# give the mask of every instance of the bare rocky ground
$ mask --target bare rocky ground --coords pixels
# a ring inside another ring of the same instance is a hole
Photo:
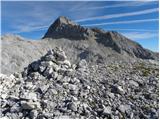
[[[157,65],[153,63],[147,64],[150,62],[136,62],[128,64],[124,63],[118,64],[120,63],[108,64],[110,65],[100,63],[96,65],[89,66],[85,59],[83,59],[77,64],[72,64],[67,59],[65,52],[58,48],[54,49],[49,51],[46,55],[42,57],[38,60],[33,62],[26,67],[22,73],[23,74],[18,73],[8,76],[1,74],[0,79],[1,84],[0,88],[1,92],[1,117],[10,118],[113,118],[111,119],[120,118],[158,118],[158,105],[159,101],[158,96],[159,91],[158,88],[158,79],[159,73]]]
[[[106,32],[96,29],[86,29],[62,17],[60,17],[49,29],[42,40],[35,41],[31,40],[25,40],[21,37],[8,35],[2,37],[2,62],[1,66],[2,70],[2,74],[0,74],[1,110],[0,112],[1,118],[36,118],[34,119],[43,118],[105,118],[119,119],[128,118],[133,118],[137,119],[141,118],[150,119],[159,119],[159,77],[158,58],[157,53],[147,50],[135,43],[115,32]],[[76,34],[67,34],[73,32]]]

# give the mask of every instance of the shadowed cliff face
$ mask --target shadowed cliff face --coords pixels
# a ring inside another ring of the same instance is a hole
[[[58,18],[49,28],[47,32],[44,36],[43,38],[52,38],[56,39],[63,38],[67,38],[73,40],[82,40],[87,38],[88,36],[89,38],[90,32],[89,34],[90,30],[87,28],[85,28],[73,22],[67,18],[62,16]]]
[[[158,54],[155,53],[142,47],[142,46],[135,42],[129,39],[117,32],[113,31],[104,31],[97,28],[85,28],[75,23],[69,19],[65,17],[62,16],[58,18],[57,19],[49,28],[47,32],[44,36],[43,39],[48,38],[58,39],[61,38],[66,38],[72,40],[89,40],[91,39],[96,41],[96,42],[101,44],[114,50],[120,54],[126,53],[131,56],[134,57],[145,59],[158,59]]]

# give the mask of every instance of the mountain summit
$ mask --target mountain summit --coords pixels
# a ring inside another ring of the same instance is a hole
[[[89,29],[83,27],[75,23],[66,17],[62,16],[60,16],[60,17],[56,19],[54,23],[50,26],[46,34],[45,34],[43,38],[55,38],[53,39],[65,38],[77,40],[84,39],[90,35],[88,32],[89,32]]]
[[[62,38],[66,38],[72,40],[94,40],[98,43],[104,45],[105,47],[109,47],[111,48],[120,54],[127,54],[133,57],[135,57],[145,59],[158,59],[158,54],[155,53],[142,47],[141,45],[131,40],[119,33],[115,31],[105,31],[98,28],[86,28],[75,23],[66,17],[62,16],[58,18],[57,19],[49,28],[47,32],[44,36],[43,39],[48,38],[57,39]]]
[[[60,27],[62,25],[72,25],[73,26],[77,24],[75,23],[71,20],[68,18],[64,16],[61,16],[57,18],[53,24],[52,28],[53,27]]]

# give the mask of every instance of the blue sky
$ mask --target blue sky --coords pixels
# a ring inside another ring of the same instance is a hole
[[[146,48],[150,49],[154,51],[158,51],[158,39],[159,41],[158,31],[159,27],[158,22],[159,21],[158,12],[159,10],[158,1],[147,1],[101,1],[97,2],[85,1],[81,2],[71,1],[62,2],[54,1],[27,1],[29,2],[23,1],[3,1],[1,4],[1,33],[2,35],[7,34],[17,34],[27,38],[34,39],[40,39],[44,35],[48,28],[54,21],[58,16],[65,16],[78,23],[87,27],[98,27],[107,30],[112,30],[117,31],[131,39],[139,43]]]

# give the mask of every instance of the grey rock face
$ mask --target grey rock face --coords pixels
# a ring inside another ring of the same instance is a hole
[[[62,16],[58,18],[57,19],[49,28],[47,32],[44,36],[43,39],[46,38],[68,38],[74,40],[82,40],[87,38],[90,34],[92,31],[86,28],[82,27],[79,25],[73,22],[67,18]]]

